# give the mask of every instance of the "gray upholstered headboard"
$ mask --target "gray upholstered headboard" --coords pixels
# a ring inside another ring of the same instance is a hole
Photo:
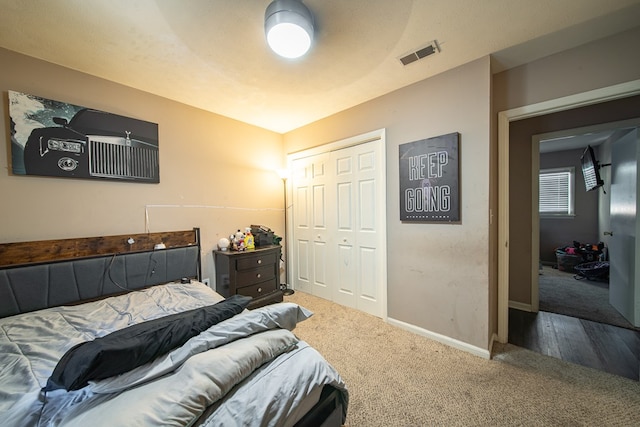
[[[172,248],[126,253],[116,253],[92,257],[23,265],[14,265],[0,269],[0,318],[26,312],[93,299],[187,278],[200,278],[200,245],[197,237],[197,244]]]

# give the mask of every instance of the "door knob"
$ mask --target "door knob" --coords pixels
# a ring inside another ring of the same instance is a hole
[[[613,232],[611,231],[605,231],[604,234],[605,236],[609,235],[607,236],[613,236]]]

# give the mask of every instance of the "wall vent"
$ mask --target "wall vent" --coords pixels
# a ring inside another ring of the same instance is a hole
[[[405,66],[419,60],[427,57],[435,53],[441,52],[438,45],[436,39],[425,46],[422,47],[417,50],[402,56],[398,58],[403,65]]]

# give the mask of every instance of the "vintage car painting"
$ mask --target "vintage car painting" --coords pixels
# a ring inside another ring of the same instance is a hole
[[[158,183],[159,177],[158,129],[157,124],[92,109],[81,108],[69,119],[54,116],[49,119],[56,126],[36,127],[32,129],[24,146],[24,170],[27,175],[37,175],[82,178],[96,178]]]

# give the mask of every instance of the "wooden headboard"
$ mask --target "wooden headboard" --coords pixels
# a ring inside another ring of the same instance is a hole
[[[201,273],[199,228],[193,230],[86,238],[0,244],[0,318],[6,316],[113,295],[186,278],[200,279]]]
[[[199,227],[192,230],[108,236],[24,242],[0,244],[0,268],[9,266],[58,261],[108,255],[150,251],[154,250],[155,246],[159,244],[164,244],[166,248],[200,245]]]

